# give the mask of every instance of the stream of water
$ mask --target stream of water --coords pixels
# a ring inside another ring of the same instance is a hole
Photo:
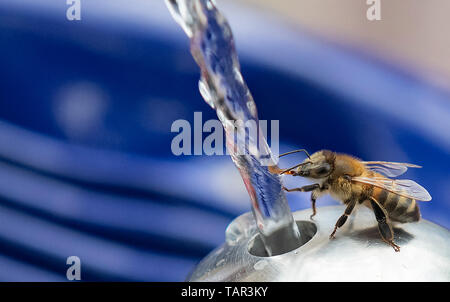
[[[250,196],[252,210],[262,239],[268,255],[277,255],[294,249],[300,245],[301,235],[294,220],[282,188],[280,176],[269,172],[269,166],[275,166],[276,162],[258,124],[257,107],[247,86],[242,76],[231,29],[227,21],[211,0],[166,0],[167,5],[173,17],[183,29],[189,38],[191,52],[201,71],[201,77],[199,83],[199,89],[204,99],[217,113],[218,117],[222,123],[226,133],[227,150],[240,173]],[[237,121],[244,125],[254,125],[256,131],[252,131],[251,127],[239,127]]]

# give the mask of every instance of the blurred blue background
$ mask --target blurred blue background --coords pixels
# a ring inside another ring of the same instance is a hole
[[[75,255],[81,259],[81,275],[83,281],[182,281],[199,260],[224,241],[225,227],[237,216],[251,208],[241,179],[231,160],[224,156],[173,156],[170,147],[175,133],[170,132],[171,123],[178,119],[193,121],[194,111],[202,111],[204,121],[215,118],[215,114],[202,99],[198,91],[199,71],[189,52],[188,39],[170,16],[163,1],[82,1],[82,21],[66,20],[67,4],[63,1],[2,0],[0,7],[0,281],[66,281],[67,257]],[[266,120],[280,120],[281,153],[296,148],[305,148],[312,152],[324,148],[352,154],[366,160],[381,160],[417,163],[424,167],[404,174],[428,189],[433,198],[432,202],[420,204],[423,217],[448,228],[450,224],[448,189],[450,185],[450,95],[447,90],[433,86],[404,68],[367,55],[349,47],[326,41],[289,26],[269,14],[219,2],[233,29],[244,76],[257,104],[260,118]],[[309,195],[291,194],[287,196],[293,210],[310,208]],[[299,155],[282,161],[282,168],[303,159]],[[285,178],[287,187],[302,185],[302,180]],[[323,198],[317,205],[337,204],[329,198]]]

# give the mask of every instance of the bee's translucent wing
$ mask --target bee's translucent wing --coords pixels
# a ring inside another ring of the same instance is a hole
[[[395,179],[395,180],[382,177],[352,177],[352,181],[373,185],[394,193],[404,197],[422,201],[429,201],[432,199],[430,195],[427,190],[415,182],[411,180],[403,179]]]
[[[366,162],[361,162],[367,166],[365,167],[371,170],[382,174],[388,177],[396,177],[403,174],[407,171],[408,167],[413,168],[420,168],[422,167],[417,165],[406,163],[389,162],[379,161],[364,161]]]

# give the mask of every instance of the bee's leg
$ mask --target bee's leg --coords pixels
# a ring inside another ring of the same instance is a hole
[[[322,186],[312,191],[311,196],[311,202],[313,213],[314,214],[310,215],[310,219],[314,219],[313,218],[316,214],[316,202],[317,198],[323,194],[323,193],[329,189],[329,187],[327,184],[323,184]]]
[[[393,242],[394,236],[392,228],[388,222],[387,219],[387,214],[384,208],[380,205],[376,199],[372,198],[370,198],[371,204],[377,220],[378,224],[378,228],[381,236],[383,240],[384,241],[393,247],[396,252],[400,252],[400,247]]]
[[[284,190],[288,192],[298,191],[303,192],[308,192],[312,191],[311,196],[312,207],[313,213],[310,217],[312,220],[312,218],[316,213],[316,209],[315,204],[317,196],[315,193],[320,187],[320,185],[318,184],[315,184],[311,185],[307,185],[300,188],[287,189],[286,187],[283,187]]]
[[[316,214],[316,201],[317,197],[316,192],[318,191],[313,191],[311,194],[311,204],[313,213],[314,214],[310,215],[310,219],[313,219],[313,216],[317,215]]]
[[[309,192],[314,190],[320,187],[320,185],[318,184],[311,184],[313,185],[308,185],[298,188],[289,189],[283,186],[283,189],[288,192],[298,191],[303,192]]]
[[[339,218],[331,235],[330,234],[330,239],[333,239],[336,232],[338,228],[342,227],[345,223],[348,217],[352,212],[357,201],[355,198],[352,198],[352,199],[346,202],[347,206],[343,215]]]

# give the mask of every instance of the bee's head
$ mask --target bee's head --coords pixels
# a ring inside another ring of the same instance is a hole
[[[288,169],[282,171],[281,174],[289,174],[294,176],[298,176],[316,179],[319,179],[327,177],[333,172],[334,167],[335,153],[331,151],[326,150],[322,150],[315,153],[310,156],[306,159],[300,164]]]

